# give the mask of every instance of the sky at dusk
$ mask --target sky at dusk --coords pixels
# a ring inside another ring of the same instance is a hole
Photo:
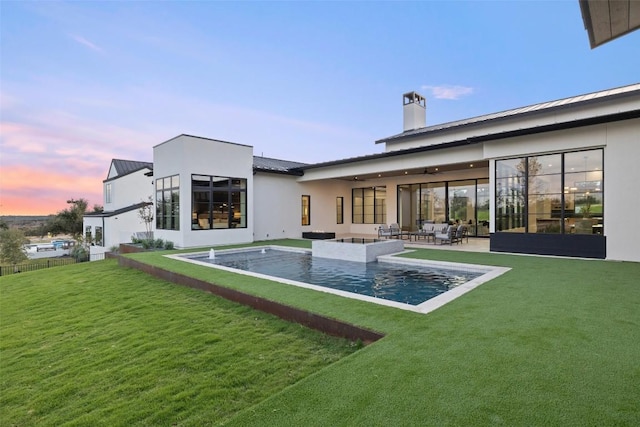
[[[640,82],[640,30],[591,50],[577,0],[556,1],[294,2],[134,1],[98,2],[0,1],[0,215],[51,215],[67,207],[66,199],[86,198],[90,204],[102,204],[102,185],[112,159],[152,161],[153,147],[182,133],[254,146],[254,155],[311,163],[377,153],[384,149],[375,140],[402,132],[402,93],[417,91],[427,98],[427,125],[436,124]]]

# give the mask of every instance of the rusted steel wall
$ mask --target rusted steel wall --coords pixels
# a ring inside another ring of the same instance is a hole
[[[141,247],[135,246],[128,244],[122,244],[122,242],[119,246],[119,253],[121,254],[132,253],[143,252],[146,250]]]
[[[356,326],[345,322],[319,315],[280,303],[265,299],[184,275],[166,270],[124,257],[119,257],[119,265],[137,269],[158,278],[174,283],[212,293],[221,297],[277,316],[285,320],[298,323],[330,335],[346,338],[354,341],[359,340],[366,344],[376,341],[384,336],[383,334]]]

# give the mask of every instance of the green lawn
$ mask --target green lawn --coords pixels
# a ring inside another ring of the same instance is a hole
[[[640,424],[640,264],[603,261],[475,253],[422,249],[407,255],[418,258],[505,266],[513,269],[428,315],[419,314],[169,260],[156,253],[130,255],[145,262],[383,332],[385,338],[302,379],[291,386],[261,396],[268,396],[256,404],[247,403],[240,412],[224,421],[229,426],[418,426],[469,425],[636,426]],[[213,420],[206,405],[194,399],[184,404],[195,415],[178,425],[200,425],[205,419]],[[280,243],[308,247],[307,241],[285,241]],[[138,273],[114,272],[124,277]],[[145,345],[149,342],[143,336],[137,340]],[[3,283],[3,332],[5,323]]]
[[[0,279],[0,426],[49,425],[123,426],[138,425],[206,425],[217,424],[356,350],[355,343],[327,337],[322,334],[204,293],[157,280],[135,270],[118,268],[115,261],[102,261],[19,274]]]

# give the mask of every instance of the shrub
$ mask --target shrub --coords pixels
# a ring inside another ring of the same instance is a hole
[[[76,245],[78,246],[74,246],[69,255],[73,258],[78,262],[80,262],[88,260],[89,256],[89,254],[85,247],[84,247],[80,245]]]
[[[164,249],[169,250],[173,250],[174,248],[174,243],[171,241],[166,241],[164,245]]]
[[[157,239],[155,239],[154,242],[153,246],[156,248],[160,248],[160,249],[164,247],[164,243],[165,243],[163,239],[159,238]]]

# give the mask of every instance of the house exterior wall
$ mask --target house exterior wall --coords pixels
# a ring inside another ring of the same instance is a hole
[[[344,181],[334,180],[327,180],[320,182],[310,182],[302,184],[302,193],[311,196],[310,209],[310,217],[311,221],[310,225],[301,227],[300,234],[296,237],[301,237],[303,232],[319,231],[334,232],[337,234],[353,233],[351,225],[351,192],[350,183]],[[343,197],[343,224],[337,224],[336,197]],[[301,208],[299,206],[298,211],[298,223],[301,223],[300,212]],[[301,205],[299,196],[297,205]]]
[[[146,231],[145,225],[138,215],[138,209],[121,213],[117,215],[107,216],[111,212],[137,204],[143,201],[148,201],[153,193],[153,177],[144,175],[151,170],[146,168],[121,176],[116,176],[115,167],[111,164],[108,179],[103,182],[103,212],[107,215],[97,216],[84,216],[83,221],[83,236],[85,236],[87,227],[91,227],[92,243],[89,250],[92,255],[104,253],[114,246],[131,241],[131,236],[138,232]],[[102,227],[103,245],[98,245],[95,241],[97,227]],[[111,185],[111,203],[106,203],[106,186]]]
[[[254,190],[252,195],[254,208],[250,215],[249,222],[253,223],[253,240],[257,241],[284,238],[301,238],[301,196],[304,192],[301,185],[297,183],[295,177],[287,175],[264,173],[258,172],[254,178]]]
[[[257,172],[254,181],[254,204],[255,208],[253,218],[255,222],[254,231],[254,240],[270,240],[282,238],[301,238],[303,232],[320,230],[338,233],[350,233],[351,205],[350,201],[351,193],[349,184],[335,180],[330,180],[321,182],[299,183],[294,176]],[[302,225],[301,199],[304,194],[310,196],[310,225],[306,226]],[[343,197],[344,205],[344,224],[336,224],[336,197]]]
[[[144,174],[151,171],[145,168],[129,174],[106,180],[103,184],[103,206],[104,212],[111,212],[123,208],[134,205],[141,202],[149,200],[153,193],[153,178]],[[111,184],[111,203],[106,203],[106,186]]]
[[[83,217],[83,238],[86,238],[86,231],[88,227],[90,227],[91,235],[91,241],[95,243],[96,233],[96,227],[103,227],[103,217]]]
[[[121,243],[131,242],[131,237],[137,233],[143,232],[147,231],[144,222],[140,219],[137,209],[112,216],[102,217],[85,217],[83,221],[83,236],[85,235],[87,227],[91,227],[91,231],[93,244],[90,247],[90,253],[93,254],[103,253],[109,251],[112,247],[117,246]],[[96,227],[102,227],[103,231],[103,245],[99,245],[95,242],[96,236]]]
[[[154,180],[179,174],[180,180],[180,230],[170,230],[156,229],[154,234],[156,238],[172,241],[177,248],[200,247],[238,243],[253,242],[253,200],[254,196],[253,179],[253,156],[252,147],[243,145],[185,135],[181,135],[154,147]],[[192,212],[191,174],[243,178],[247,180],[247,228],[191,230]]]
[[[640,180],[640,170],[637,165],[637,161],[640,157],[640,119],[627,120],[573,129],[494,141],[484,143],[484,151],[486,158],[491,158],[491,217],[495,219],[495,192],[494,177],[495,159],[597,148],[604,148],[604,234],[606,238],[606,259],[640,262],[640,250],[638,250],[640,239],[640,228],[633,226],[635,213],[640,211],[640,201],[631,191],[632,185]],[[492,221],[491,232],[495,231]]]
[[[639,227],[640,200],[635,189],[640,179],[640,168],[638,164],[640,157],[640,119],[636,119],[607,125],[604,140],[606,144],[604,155],[604,215],[605,233],[607,237],[607,259],[640,262],[640,225]]]
[[[473,125],[453,127],[443,131],[429,131],[411,138],[387,142],[385,155],[304,168],[304,176],[296,176],[258,171],[254,176],[252,147],[208,139],[182,135],[154,147],[154,180],[175,175],[180,177],[180,230],[155,230],[155,237],[172,241],[177,248],[202,247],[284,238],[300,238],[304,231],[314,231],[375,235],[380,224],[352,224],[352,189],[379,186],[386,186],[386,224],[398,222],[398,185],[489,178],[491,218],[495,218],[495,161],[502,159],[599,148],[604,150],[604,237],[597,236],[606,246],[607,259],[640,262],[640,227],[636,226],[635,212],[640,212],[640,200],[633,192],[633,185],[640,180],[640,170],[636,163],[640,156],[640,119],[636,118],[640,109],[640,98],[636,93],[617,96],[577,105],[564,105],[559,101],[550,104],[562,107],[523,115],[503,116],[499,113]],[[247,228],[191,230],[192,200],[191,174],[243,178],[247,180]],[[155,196],[155,190],[142,171],[110,181],[114,184],[111,210],[145,200],[146,187]],[[111,245],[111,240],[128,239],[132,230],[144,231],[144,225],[109,218],[90,218],[86,224],[105,221],[104,228],[105,247]],[[529,238],[555,238],[549,233],[508,233],[514,248],[525,247]],[[559,130],[551,130],[555,125],[590,119],[607,120],[614,114],[617,121]],[[301,198],[304,194],[310,196],[311,203],[310,226],[301,226]],[[473,138],[512,131],[526,132],[530,131],[539,133],[515,137],[477,140]],[[454,164],[459,170],[434,174],[415,173],[421,169]],[[336,197],[343,197],[343,224],[336,223]],[[408,153],[391,153],[396,150],[432,146],[430,150]],[[465,163],[474,163],[488,160],[488,167],[465,169]],[[560,237],[575,241],[594,237],[588,234],[579,236],[566,234]],[[440,148],[436,145],[462,141],[469,143],[456,147]],[[490,220],[490,233],[499,237],[507,235],[495,231],[495,220]],[[110,235],[110,224],[119,229],[118,236]],[[126,215],[136,219],[136,211]],[[366,179],[354,179],[366,175]]]

